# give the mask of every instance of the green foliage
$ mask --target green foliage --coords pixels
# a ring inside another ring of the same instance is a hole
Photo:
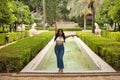
[[[9,35],[9,39],[8,42],[11,42],[19,40],[21,37],[21,32],[11,32],[13,33],[0,33],[0,45],[2,45],[6,43],[5,40],[5,36],[8,34]],[[24,38],[29,36],[29,32],[27,31],[26,31],[22,32],[23,39]]]
[[[41,12],[42,10],[42,1],[44,0],[18,0],[21,1],[25,4],[29,6],[31,11],[38,9],[40,9]]]
[[[108,63],[114,68],[117,70],[120,70],[120,62],[119,64],[120,60],[120,42],[119,42],[109,39],[97,36],[95,34],[82,32],[83,33],[78,32],[77,34],[90,48],[98,55]]]
[[[32,37],[27,38],[20,40],[15,43],[8,46],[4,48],[0,49],[0,72],[13,72],[20,71],[29,61],[33,59],[42,48],[44,48],[47,43],[53,38],[54,34],[53,32],[44,32],[40,34]]]
[[[51,25],[54,20],[56,20],[57,16],[56,12],[57,14],[56,10],[57,12],[57,0],[45,0],[46,6],[45,5],[46,12],[46,16],[47,22]]]
[[[104,31],[100,34],[104,37],[107,38],[117,41],[119,41],[120,43],[120,32],[115,32]]]
[[[63,20],[64,21],[69,20],[69,15],[68,17],[69,12],[66,7],[67,7],[67,0],[58,0],[57,11],[56,10],[57,14],[57,19]]]
[[[28,6],[23,4],[22,2],[14,1],[12,1],[11,4],[12,13],[14,14],[17,19],[15,22],[16,23],[20,23],[18,24],[22,23],[29,24],[33,23],[33,20],[31,16],[31,13]]]
[[[120,8],[119,4],[120,6],[120,1],[118,0],[114,0],[113,3],[115,5],[111,7],[108,13],[108,14],[112,19],[112,21],[113,19],[115,23],[116,22],[120,23],[120,15],[119,17],[120,12]]]
[[[103,2],[99,7],[97,11],[96,19],[96,23],[97,22],[100,24],[108,23],[111,24],[112,20],[108,14],[108,13],[110,9],[113,5],[112,4],[113,0],[103,0]]]
[[[22,2],[16,1],[2,0],[0,3],[0,27],[4,25],[5,24],[10,25],[16,23],[20,24],[21,23],[30,24],[34,22],[33,17],[32,19],[31,13],[28,6],[23,4]]]
[[[120,15],[119,17],[120,12],[120,8],[119,4],[120,6],[120,1],[118,0],[103,0],[103,3],[102,4],[99,8],[97,12],[96,19],[97,22],[102,24],[105,23],[113,24],[113,22],[115,22],[120,23]]]
[[[79,27],[74,27],[76,28],[59,28],[62,29],[65,31],[81,31],[83,29]],[[53,31],[54,29],[55,28],[52,27],[48,28],[48,30]]]
[[[15,17],[12,13],[11,9],[10,8],[11,3],[7,0],[4,1],[2,0],[2,2],[0,2],[0,24],[10,24],[15,21]]]
[[[4,33],[0,33],[0,45],[4,44],[5,42],[5,33],[3,34]]]

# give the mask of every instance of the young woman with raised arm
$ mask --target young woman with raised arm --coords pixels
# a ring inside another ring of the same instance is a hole
[[[59,68],[58,72],[63,72],[64,66],[63,58],[64,52],[64,43],[66,38],[75,36],[77,35],[67,35],[66,37],[62,29],[57,29],[57,25],[56,22],[53,22],[53,26],[55,29],[55,39],[54,39],[56,42],[55,48],[54,48],[57,60],[57,67]]]

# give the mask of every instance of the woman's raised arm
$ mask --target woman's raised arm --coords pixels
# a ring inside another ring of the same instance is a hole
[[[72,35],[68,35],[64,37],[67,38],[76,36],[78,35],[73,34]]]
[[[56,21],[54,21],[52,26],[54,27],[55,33],[56,35],[57,31],[57,26]]]

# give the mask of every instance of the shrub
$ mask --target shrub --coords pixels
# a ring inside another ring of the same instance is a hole
[[[76,28],[59,28],[62,29],[65,31],[81,31],[83,29],[79,27],[74,27]],[[55,29],[53,27],[49,27],[48,30],[53,31]]]
[[[18,41],[15,43],[8,46],[4,48],[0,49],[0,72],[13,72],[20,71],[29,61],[33,59],[42,48],[45,47],[45,46],[52,38],[54,34],[53,32],[44,32],[40,34],[35,36],[26,38]]]
[[[21,32],[14,32],[10,33],[0,33],[0,45],[6,44],[5,43],[5,38],[6,34],[9,34],[9,41],[7,42],[12,42],[20,39],[21,37]],[[29,36],[29,32],[28,31],[24,31],[23,33],[22,31],[22,34],[24,38]]]
[[[101,35],[104,37],[117,41],[119,41],[120,43],[120,32],[115,32],[103,31]]]
[[[97,36],[91,33],[87,33],[83,32],[80,33],[79,31],[77,34],[90,48],[98,55],[108,63],[114,68],[117,70],[120,70],[120,42],[119,42],[109,39],[102,37]]]

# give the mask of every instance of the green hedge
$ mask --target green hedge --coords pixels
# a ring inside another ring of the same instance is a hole
[[[40,26],[36,26],[35,29],[38,30],[44,30],[44,28]],[[26,25],[25,30],[30,30],[32,26],[27,26]]]
[[[21,32],[13,32],[11,33],[0,33],[0,45],[6,44],[5,43],[5,36],[8,34],[9,34],[9,38],[8,42],[12,42],[20,39],[21,37]],[[28,31],[24,31],[23,33],[22,31],[22,35],[24,38],[29,36],[29,32]]]
[[[54,34],[53,32],[44,32],[40,34],[35,36],[26,38],[18,41],[15,43],[8,46],[4,48],[0,49],[0,72],[16,72],[21,70],[29,61],[33,59],[42,48],[45,47],[46,44],[53,38]]]
[[[120,32],[112,32],[106,31],[102,31],[101,36],[102,34],[102,37],[108,38],[113,40],[118,41],[120,42]]]
[[[8,28],[4,27],[4,32],[3,29],[0,25],[0,33],[7,33],[8,32]]]
[[[65,31],[81,31],[83,29],[79,27],[74,27],[76,28],[59,28],[62,29]],[[53,27],[49,27],[48,30],[53,31],[55,29]]]
[[[117,70],[120,70],[120,42],[119,42],[109,39],[102,37],[96,36],[95,34],[82,32],[78,32],[77,34],[90,48],[98,55],[108,63],[114,68]]]

